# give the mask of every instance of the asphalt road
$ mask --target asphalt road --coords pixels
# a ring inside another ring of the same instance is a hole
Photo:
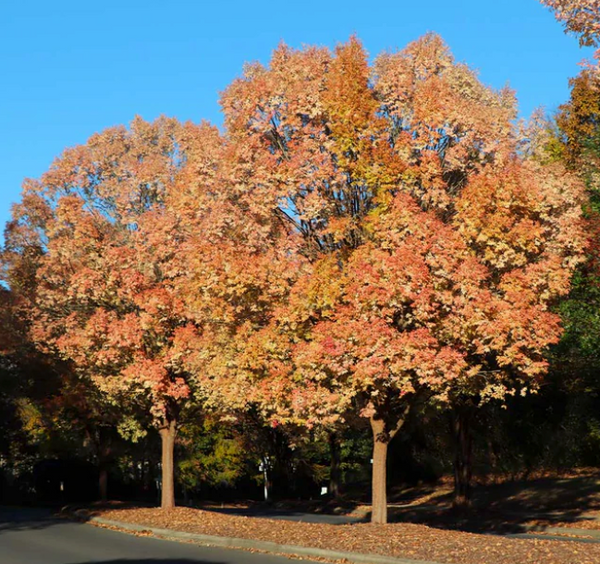
[[[0,508],[0,564],[7,564],[220,564],[297,564],[298,560],[244,551],[202,547],[194,545],[131,535],[53,518],[48,510]]]

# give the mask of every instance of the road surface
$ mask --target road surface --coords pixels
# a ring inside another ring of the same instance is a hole
[[[0,564],[200,564],[297,564],[298,560],[239,550],[203,547],[195,545],[130,535],[88,525],[53,518],[49,510],[0,508]]]

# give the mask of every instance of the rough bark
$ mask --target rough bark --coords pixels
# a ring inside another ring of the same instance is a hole
[[[330,470],[329,491],[333,498],[338,498],[340,494],[341,470],[341,452],[339,438],[336,432],[331,432],[329,435],[329,441],[331,461],[330,464]]]
[[[161,509],[169,509],[175,507],[174,476],[174,448],[176,433],[176,422],[171,420],[159,430],[162,446],[162,477],[161,500]]]
[[[463,508],[467,508],[471,506],[472,483],[472,452],[471,419],[471,414],[469,409],[461,406],[455,409],[453,424],[454,428],[455,445],[454,478],[454,494],[453,503],[454,507]]]

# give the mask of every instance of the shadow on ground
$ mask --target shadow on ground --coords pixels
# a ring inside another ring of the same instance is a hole
[[[391,504],[389,514],[390,522],[407,522],[423,524],[433,527],[454,529],[480,533],[521,533],[532,529],[531,522],[539,522],[535,529],[541,531],[546,527],[558,522],[572,523],[574,528],[583,521],[595,519],[591,513],[600,511],[600,474],[594,472],[587,475],[569,478],[544,478],[527,481],[516,481],[476,487],[473,493],[473,506],[468,510],[453,508],[451,495],[448,491],[432,492],[421,500],[409,505],[398,503],[402,496],[395,498],[396,503]],[[410,501],[410,492],[406,493],[405,500]]]
[[[451,490],[447,484],[437,485],[424,485],[390,492],[389,521],[415,523],[437,528],[458,530],[477,533],[516,534],[534,531],[542,531],[556,523],[570,523],[575,529],[582,521],[600,519],[600,471],[591,471],[585,474],[566,478],[542,478],[531,480],[509,481],[503,483],[479,486],[474,489],[472,508],[468,510],[453,508]],[[220,507],[215,504],[201,504],[199,509],[241,516],[342,525],[348,523],[370,522],[370,513],[367,505],[346,499],[341,501],[287,502],[274,506],[257,503],[249,503]],[[49,513],[34,519],[28,518],[27,523],[15,522],[0,510],[0,532],[5,528],[27,528],[48,526],[56,522]],[[82,520],[101,513],[103,509],[133,507],[137,504],[117,503],[87,505],[85,514],[78,514]]]
[[[56,525],[62,521],[55,516],[55,510],[48,508],[30,508],[8,507],[0,507],[0,533],[7,531],[32,530],[37,530],[47,528]]]
[[[200,507],[206,511],[211,511],[231,515],[275,519],[281,520],[298,521],[313,523],[340,524],[347,524],[360,522],[364,519],[350,515],[343,515],[321,512],[314,512],[292,509],[273,508],[266,506],[252,506],[248,507]]]
[[[566,478],[543,478],[531,480],[516,480],[495,484],[478,486],[474,489],[473,506],[467,510],[453,508],[451,488],[447,485],[426,484],[392,491],[389,497],[389,521],[417,523],[437,528],[460,530],[477,533],[515,534],[534,530],[541,531],[557,522],[577,524],[595,518],[589,513],[597,511],[600,519],[600,472],[591,471],[587,474]],[[235,515],[320,523],[338,524],[367,522],[371,520],[368,506],[357,501],[344,500],[337,502],[285,502],[274,507],[258,504],[224,507],[200,506],[201,509]],[[539,522],[535,527],[531,522]]]

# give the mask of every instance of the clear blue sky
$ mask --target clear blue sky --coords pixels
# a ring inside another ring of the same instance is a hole
[[[262,0],[228,0],[205,2],[198,0],[108,0],[96,1],[48,0],[4,1],[0,9],[0,223],[2,229],[9,216],[10,204],[18,199],[23,178],[40,176],[65,147],[82,143],[93,133],[113,124],[128,123],[136,113],[149,120],[163,114],[196,121],[205,118],[220,124],[218,93],[241,71],[244,61],[266,61],[281,39],[294,47],[309,44],[332,46],[356,33],[372,56],[386,49],[398,49],[427,31],[437,31],[448,42],[457,59],[477,68],[483,81],[498,88],[508,83],[517,90],[522,115],[528,115],[535,106],[543,105],[552,111],[568,97],[567,78],[578,73],[577,61],[591,54],[579,50],[575,38],[565,36],[551,13],[534,0],[384,0],[360,2],[349,0],[292,0],[288,3]]]

